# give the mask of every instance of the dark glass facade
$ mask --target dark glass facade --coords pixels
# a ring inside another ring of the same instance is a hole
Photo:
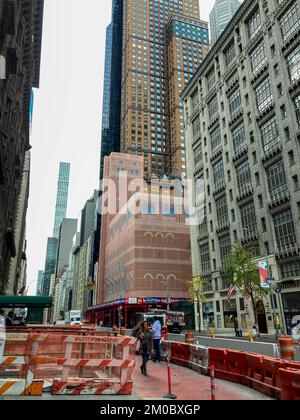
[[[109,146],[110,134],[110,104],[111,82],[111,70],[112,48],[112,23],[107,27],[106,34],[105,62],[104,80],[103,95],[102,125],[101,146],[100,169],[100,181],[103,176],[103,170],[104,158],[109,152],[110,144]]]
[[[62,220],[66,217],[68,197],[69,182],[70,170],[70,164],[61,162],[59,169],[59,173],[57,193],[56,204],[55,217],[53,233],[53,238],[59,238],[59,233],[60,227]]]
[[[103,103],[102,128],[102,141],[101,148],[100,171],[100,179],[102,179],[103,171],[104,157],[109,156],[112,152],[116,152],[120,151],[120,121],[121,115],[120,111],[121,107],[121,86],[122,64],[122,41],[123,19],[123,0],[112,0],[112,23],[107,27],[106,38],[105,75]]]
[[[50,288],[51,276],[55,273],[56,261],[57,257],[58,239],[56,238],[48,238],[45,265],[43,281],[42,294],[44,296],[48,296],[50,292]]]

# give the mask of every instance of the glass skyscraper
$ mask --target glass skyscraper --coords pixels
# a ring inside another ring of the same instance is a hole
[[[216,0],[215,4],[210,14],[210,25],[211,39],[211,43],[214,44],[226,27],[238,9],[241,4],[241,0]]]
[[[70,167],[69,163],[60,162],[59,171],[57,192],[55,214],[53,233],[53,237],[49,237],[47,243],[47,247],[44,272],[42,289],[42,293],[44,296],[48,296],[50,291],[50,287],[51,277],[55,272],[57,255],[58,249],[58,242],[61,223],[66,216],[67,211],[68,193],[69,187]]]
[[[103,169],[104,157],[109,154],[110,144],[110,108],[111,86],[111,70],[112,48],[112,23],[106,28],[106,36],[105,59],[104,84],[103,91],[103,99],[102,122],[101,150],[100,167],[100,181],[103,176]]]
[[[43,296],[48,296],[50,291],[50,285],[52,273],[53,275],[55,271],[57,255],[58,239],[56,238],[50,237],[52,238],[48,238],[45,265],[43,280],[42,293]]]
[[[69,185],[70,167],[69,163],[60,162],[59,173],[57,193],[56,204],[55,216],[53,234],[53,238],[58,238],[59,234],[60,226],[62,221],[66,216],[67,211],[68,193]]]
[[[100,160],[100,179],[102,179],[103,173],[104,157],[109,156],[112,152],[116,152],[120,151],[120,144],[121,90],[122,56],[122,41],[123,19],[123,0],[112,0],[112,19],[111,24],[107,27],[106,36],[105,66],[104,83],[103,104],[102,127],[101,157]]]
[[[43,278],[43,274],[44,274],[43,270],[39,270],[38,272],[37,285],[36,292],[36,296],[41,296],[42,294]]]

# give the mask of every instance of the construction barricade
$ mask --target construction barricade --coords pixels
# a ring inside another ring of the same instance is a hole
[[[196,371],[205,375],[208,373],[209,357],[209,355],[208,348],[202,346],[190,345],[190,357],[189,366],[192,370]]]
[[[170,354],[171,346],[171,342],[169,341],[162,340],[160,344],[161,358],[162,361],[167,361],[167,357],[169,351]]]
[[[130,354],[130,346],[136,346],[137,339],[120,336],[115,337],[107,336],[69,336],[46,334],[30,334],[28,338],[32,351],[32,355],[29,363],[36,367],[34,371],[34,376],[39,378],[43,377],[48,379],[53,378],[52,390],[52,394],[57,395],[71,394],[72,395],[92,395],[109,394],[128,395],[132,393],[133,383],[131,378],[133,370],[135,366],[135,361],[129,358]]]
[[[171,363],[185,367],[189,367],[190,357],[190,345],[187,343],[171,342],[171,355],[170,359]]]
[[[43,381],[35,379],[33,374],[32,367],[29,363],[28,352],[28,334],[8,334],[2,341],[3,348],[1,353],[0,362],[0,396],[23,396],[25,395],[38,396],[42,395],[43,389]]]
[[[76,395],[85,394],[112,394],[127,395],[132,393],[133,385],[131,377],[136,362],[130,358],[130,348],[135,349],[137,342],[135,338],[118,336],[114,337],[106,335],[88,335],[42,334],[38,333],[28,334],[15,334],[9,333],[5,342],[4,354],[0,361],[0,395],[42,395],[44,380],[52,385],[52,393],[56,395],[69,394]]]
[[[281,385],[281,400],[300,400],[300,370],[296,369],[288,368],[286,369],[280,369],[279,372],[280,379]]]

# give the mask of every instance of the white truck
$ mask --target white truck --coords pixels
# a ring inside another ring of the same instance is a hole
[[[65,324],[74,325],[80,325],[82,324],[81,319],[81,311],[79,310],[72,310],[68,312],[66,312],[65,317]]]

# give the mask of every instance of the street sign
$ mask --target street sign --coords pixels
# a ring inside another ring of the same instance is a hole
[[[276,294],[277,293],[281,293],[282,289],[282,288],[279,287],[275,289]]]

